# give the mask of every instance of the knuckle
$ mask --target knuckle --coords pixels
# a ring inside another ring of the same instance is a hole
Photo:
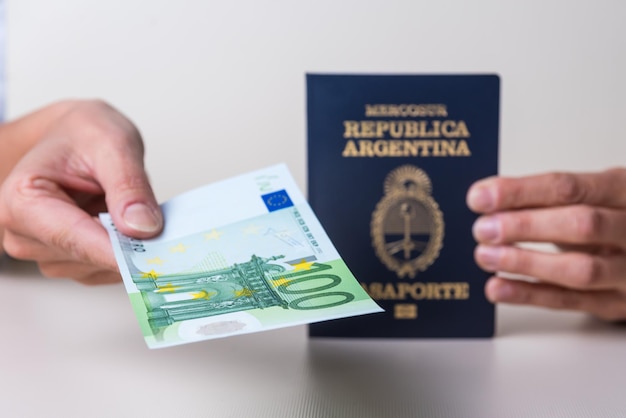
[[[14,238],[9,234],[5,234],[3,241],[3,247],[7,254],[16,259],[27,260],[32,258],[32,253],[29,247],[18,240]]]
[[[71,278],[75,281],[83,285],[88,286],[94,286],[100,283],[98,282],[97,278],[98,274],[93,274],[91,275],[83,275]]]
[[[135,175],[123,175],[115,180],[113,186],[116,194],[121,195],[141,195],[145,192],[146,188],[147,181],[144,175],[137,174]]]
[[[44,277],[49,278],[58,278],[63,277],[62,270],[58,263],[50,262],[42,262],[38,264],[39,270]]]
[[[39,262],[38,267],[42,275],[47,278],[52,278],[73,279],[79,281],[81,281],[77,279],[84,276],[86,281],[88,279],[88,275],[84,275],[80,274],[81,272],[76,268],[76,264],[70,261],[47,261],[45,262]]]
[[[74,279],[84,285],[89,286],[95,286],[105,284],[110,284],[117,283],[121,281],[121,276],[113,272],[107,271],[98,271],[93,273],[87,274]]]
[[[576,291],[570,290],[564,290],[558,294],[557,299],[558,303],[558,307],[567,310],[579,310],[581,307],[581,300],[580,296]]]
[[[594,313],[595,316],[605,321],[614,322],[626,320],[626,300],[624,300],[623,296],[618,300],[613,300],[612,302],[599,305],[598,306],[597,312]]]
[[[71,259],[78,260],[85,258],[84,251],[74,238],[73,232],[71,228],[60,228],[60,229],[51,233],[48,238],[48,241],[51,246],[59,249],[68,255]]]
[[[518,179],[502,177],[495,177],[490,180],[491,182],[490,187],[494,201],[494,205],[497,210],[517,206],[519,202],[523,202],[527,200],[527,196],[525,196],[525,191]]]
[[[0,228],[6,228],[12,225],[11,217],[9,213],[1,202],[0,203]]]
[[[500,177],[496,177],[491,179],[491,189],[493,193],[493,197],[495,201],[495,206],[499,208],[503,206],[503,202],[504,198],[503,190],[510,190],[511,188],[509,187],[511,180],[507,178]]]
[[[72,101],[70,109],[71,109],[72,117],[83,118],[89,118],[95,113],[110,111],[112,108],[107,102],[101,99],[86,99],[80,100]]]
[[[79,126],[84,130],[88,127],[89,136],[96,140],[101,140],[105,139],[118,147],[120,151],[129,152],[129,142],[134,144],[143,150],[143,145],[140,134],[137,128],[134,124],[105,101],[97,99],[79,101],[68,114],[69,121]]]
[[[569,173],[553,173],[551,179],[554,186],[555,197],[558,203],[563,204],[580,202],[584,199],[585,191],[577,177],[573,174]]]
[[[531,289],[525,286],[520,286],[516,288],[514,295],[515,303],[526,305],[532,305],[536,304],[536,296],[531,290]]]
[[[582,242],[594,242],[601,236],[606,224],[605,217],[601,211],[596,208],[588,207],[580,207],[573,213],[574,233],[576,239]]]
[[[83,101],[84,105],[88,107],[92,107],[98,109],[112,109],[112,107],[109,103],[104,100],[100,98],[94,98],[90,99],[87,99]]]
[[[523,252],[515,248],[510,247],[508,248],[502,248],[499,263],[502,269],[512,273],[520,273],[524,271],[528,266],[528,260],[525,259]]]
[[[5,181],[0,190],[0,227],[5,228],[9,228],[14,227],[16,223],[15,214],[20,212],[19,208],[22,206],[23,198],[33,193],[28,192],[30,189],[31,179],[23,179],[16,181],[10,178]]]
[[[68,235],[69,237],[69,229],[62,228],[50,233],[47,240],[51,246],[65,250],[68,248],[69,244]]]
[[[532,218],[523,212],[509,215],[503,218],[504,222],[503,223],[502,232],[504,240],[517,239],[521,239],[532,236],[533,228]]]
[[[615,322],[620,321],[626,319],[626,313],[624,312],[613,311],[612,309],[603,309],[602,311],[595,315],[600,319],[609,322]]]
[[[615,180],[620,182],[626,179],[626,168],[620,167],[613,167],[605,170],[604,173],[608,178],[609,179]]]
[[[581,288],[590,288],[595,287],[601,282],[604,277],[605,269],[603,264],[599,258],[586,254],[581,254],[577,257],[578,259],[571,265],[574,267],[573,280],[575,286]]]

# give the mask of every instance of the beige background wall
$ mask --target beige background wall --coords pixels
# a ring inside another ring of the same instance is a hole
[[[98,97],[106,99],[130,116],[143,132],[148,149],[147,162],[159,199],[165,199],[186,189],[244,171],[283,161],[287,163],[303,188],[306,182],[305,72],[465,73],[494,72],[502,76],[501,172],[508,175],[547,170],[593,170],[626,163],[625,105],[626,89],[626,3],[619,0],[577,1],[536,0],[520,2],[491,0],[405,1],[306,1],[96,0],[8,0],[8,114],[13,117],[54,100],[69,97]]]

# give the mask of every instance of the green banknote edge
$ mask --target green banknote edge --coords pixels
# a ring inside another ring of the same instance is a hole
[[[141,293],[138,292],[129,294],[130,301],[134,311],[137,319],[139,323],[142,334],[147,338],[153,336],[152,328],[149,325],[146,309]]]

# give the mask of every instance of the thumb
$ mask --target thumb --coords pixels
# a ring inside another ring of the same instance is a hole
[[[108,210],[118,230],[126,235],[138,238],[150,238],[160,233],[163,227],[163,217],[144,169],[142,155],[134,156],[130,153],[122,156],[107,156],[105,165],[97,164],[100,169],[96,174],[97,179],[104,190]]]

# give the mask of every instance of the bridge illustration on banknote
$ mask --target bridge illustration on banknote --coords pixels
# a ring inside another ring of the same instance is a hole
[[[154,271],[132,274],[132,279],[140,293],[145,306],[148,323],[156,336],[162,329],[177,322],[256,309],[263,309],[277,307],[285,309],[306,310],[314,310],[334,307],[348,303],[356,298],[352,293],[343,291],[326,291],[341,284],[341,277],[329,273],[332,268],[329,264],[316,262],[315,256],[278,263],[276,261],[283,259],[282,255],[265,258],[252,255],[249,262],[237,263],[222,269],[171,274],[160,274]],[[290,271],[284,265],[292,266]]]

